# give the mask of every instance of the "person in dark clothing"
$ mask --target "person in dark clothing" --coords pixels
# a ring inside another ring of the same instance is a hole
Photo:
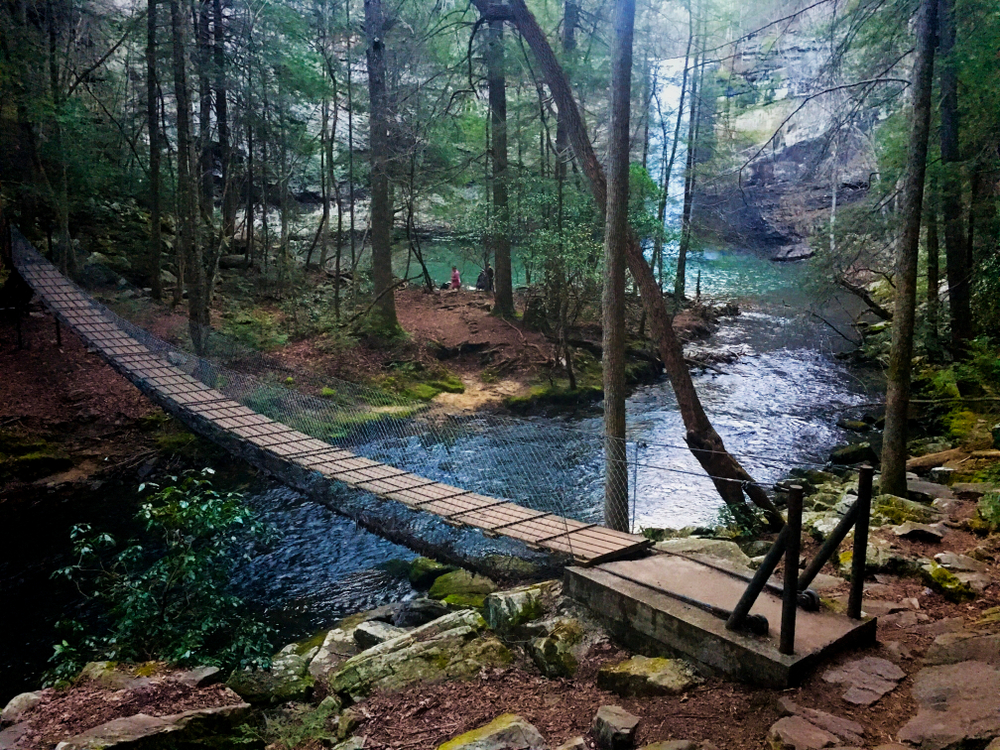
[[[490,265],[487,260],[485,271],[486,275],[487,273],[488,280],[487,291],[494,291],[494,277],[495,273],[494,269]]]
[[[484,269],[479,273],[476,283],[476,289],[478,290],[485,291],[489,290],[490,280],[486,270]]]

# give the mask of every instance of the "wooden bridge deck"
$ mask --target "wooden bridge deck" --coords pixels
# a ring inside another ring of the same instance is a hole
[[[489,497],[432,480],[362,457],[259,414],[198,380],[121,329],[90,297],[40,256],[32,262],[16,263],[22,276],[44,300],[49,309],[111,365],[169,412],[189,426],[228,447],[239,443],[251,450],[241,452],[263,468],[292,467],[401,503],[415,511],[434,513],[450,525],[476,527],[488,536],[504,536],[526,543],[529,547],[571,556],[578,564],[590,565],[631,555],[650,545],[645,538],[535,510],[505,500]]]

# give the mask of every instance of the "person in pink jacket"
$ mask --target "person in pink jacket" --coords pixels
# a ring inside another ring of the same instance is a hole
[[[457,290],[461,288],[461,283],[459,271],[457,270],[457,266],[452,266],[451,283],[451,289]]]

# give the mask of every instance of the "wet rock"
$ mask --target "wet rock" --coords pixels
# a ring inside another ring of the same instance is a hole
[[[1000,735],[1000,668],[978,661],[966,661],[947,665],[926,667],[915,675],[911,692],[918,705],[918,712],[900,731],[898,739],[902,742],[918,746],[922,750],[939,750],[972,746],[981,746]]]
[[[877,461],[877,457],[869,442],[860,442],[862,443],[851,444],[838,447],[831,451],[829,459],[833,464],[852,465],[867,461]]]
[[[443,601],[454,606],[471,607],[482,607],[486,596],[497,590],[495,584],[487,578],[470,573],[464,570],[457,570],[438,577],[434,582],[428,593],[430,598]]]
[[[896,687],[905,676],[903,670],[888,660],[876,657],[866,657],[848,662],[839,668],[830,670],[822,675],[825,682],[848,685],[848,689],[842,696],[845,701],[858,705],[870,706]]]
[[[768,744],[771,750],[817,750],[841,744],[837,736],[816,726],[801,716],[794,715],[781,718],[770,728],[768,735]]]
[[[225,685],[250,704],[271,705],[292,701],[304,701],[311,695],[316,680],[309,672],[309,666],[314,654],[301,655],[295,652],[296,644],[291,644],[278,653],[273,660],[269,670],[243,670],[234,672]]]
[[[490,628],[503,636],[511,635],[521,626],[528,622],[538,619],[544,614],[546,597],[557,584],[553,581],[490,594],[485,599],[483,616]]]
[[[750,569],[750,559],[739,547],[735,542],[723,540],[692,538],[672,539],[655,544],[656,549],[669,553],[680,554],[703,559],[716,564],[723,563],[734,569],[745,571]]]
[[[561,617],[538,623],[545,635],[531,639],[528,645],[528,653],[534,663],[544,675],[551,678],[568,677],[574,674],[578,665],[578,660],[575,648],[583,641],[583,629],[574,618]]]
[[[437,601],[427,598],[417,598],[401,604],[394,614],[392,620],[393,625],[400,628],[417,627],[426,624],[447,614],[450,610],[447,606]]]
[[[974,589],[968,584],[962,581],[958,576],[936,562],[929,561],[921,567],[922,576],[929,587],[937,591],[950,601],[960,603],[974,599],[976,595]]]
[[[892,531],[896,536],[914,541],[933,543],[939,542],[943,538],[944,534],[940,527],[935,525],[924,524],[908,521],[900,525],[893,527]]]
[[[862,420],[855,420],[843,418],[837,421],[837,425],[843,429],[855,432],[865,432],[870,429],[870,425],[866,422]]]
[[[842,742],[854,745],[863,746],[864,727],[857,722],[825,712],[800,706],[789,698],[785,697],[779,699],[779,707],[784,715],[801,717],[821,729],[836,735]]]
[[[318,680],[324,678],[338,667],[345,661],[358,653],[358,648],[352,633],[340,628],[335,628],[327,632],[322,644],[310,662],[308,669],[309,674]]]
[[[619,706],[602,706],[598,711],[592,723],[592,732],[598,747],[602,750],[631,750],[635,745],[635,735],[640,719]]]
[[[546,750],[546,743],[536,728],[521,717],[513,714],[505,714],[498,717],[488,724],[459,736],[439,746],[437,750]]]
[[[195,742],[204,738],[230,730],[245,719],[251,707],[245,703],[236,703],[226,706],[211,708],[195,709],[172,715],[157,717],[141,714],[112,720],[62,742],[57,747],[61,750],[107,750],[118,747],[139,748],[163,747]]]
[[[690,666],[681,660],[636,656],[623,662],[603,666],[598,672],[597,684],[600,688],[624,697],[675,694],[682,693],[702,681]]]
[[[479,614],[470,610],[462,610],[448,615],[409,632],[405,635],[375,646],[346,661],[327,679],[331,693],[345,694],[357,698],[367,695],[376,688],[388,691],[399,690],[413,683],[465,678],[476,674],[484,667],[495,667],[510,663],[510,652],[494,636],[484,634],[487,625]]]
[[[742,545],[743,552],[752,560],[757,557],[766,555],[773,545],[772,542],[761,540],[753,540]]]
[[[429,589],[436,579],[441,576],[456,570],[455,566],[443,564],[435,560],[425,557],[417,557],[412,561],[408,574],[409,581],[413,587],[419,590]]]
[[[13,697],[6,705],[0,714],[0,725],[16,724],[20,720],[24,713],[39,703],[43,697],[41,692],[25,692]]]
[[[405,630],[380,621],[369,621],[359,625],[354,631],[353,636],[356,643],[361,650],[367,649],[406,633]]]

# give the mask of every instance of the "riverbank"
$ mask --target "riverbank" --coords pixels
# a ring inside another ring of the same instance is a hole
[[[504,591],[487,579],[418,559],[409,567],[415,598],[352,616],[277,653],[269,670],[224,675],[213,669],[180,671],[160,665],[91,664],[72,684],[22,697],[3,713],[13,748],[44,748],[65,740],[65,748],[114,747],[127,742],[158,742],[168,731],[175,740],[309,750],[321,748],[607,748],[656,747],[749,750],[765,745],[778,750],[840,746],[872,748],[985,747],[1000,730],[1000,585],[1000,538],[995,527],[982,527],[976,490],[957,486],[950,497],[891,506],[921,516],[925,536],[900,533],[898,518],[878,515],[888,501],[877,499],[864,611],[879,618],[877,646],[861,652],[843,654],[820,666],[797,688],[778,690],[731,683],[690,662],[657,653],[652,660],[615,644],[590,613],[563,596],[558,580]],[[748,573],[761,540],[732,541],[721,529],[659,543],[663,553],[682,551]],[[817,579],[825,608],[842,609],[848,590],[843,555]],[[848,499],[857,476],[805,478],[812,508],[836,487]],[[942,584],[943,578],[924,569],[935,564],[966,580],[960,592]],[[113,694],[115,707],[83,716],[72,707],[106,704]],[[137,708],[157,721],[134,717]]]

